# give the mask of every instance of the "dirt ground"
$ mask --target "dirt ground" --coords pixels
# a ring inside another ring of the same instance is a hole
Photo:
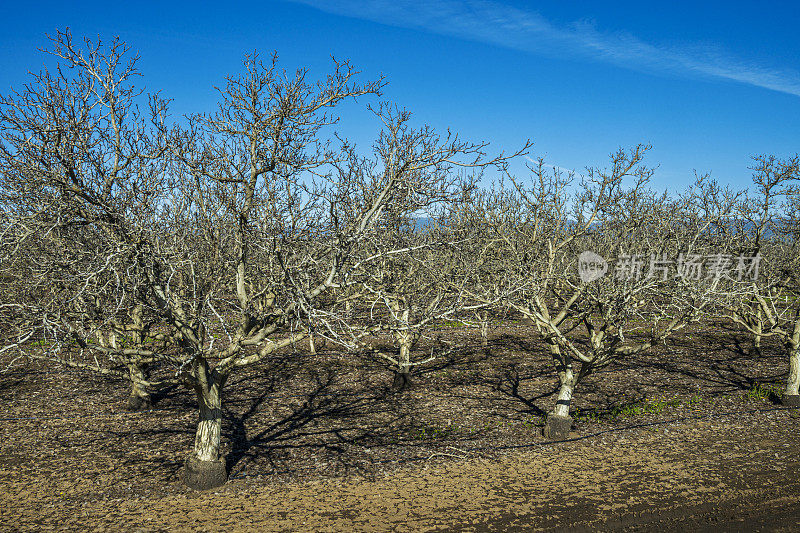
[[[782,408],[776,398],[788,364],[772,346],[755,355],[737,332],[691,330],[650,354],[621,362],[581,383],[572,404],[575,423],[570,440],[549,443],[541,435],[543,416],[555,400],[556,385],[549,363],[526,325],[509,323],[494,329],[489,348],[481,347],[472,331],[446,327],[435,332],[462,347],[419,370],[410,391],[391,392],[391,376],[375,359],[324,351],[314,357],[300,350],[290,351],[233,379],[226,390],[223,435],[231,481],[219,490],[199,493],[185,488],[180,479],[182,462],[191,448],[196,414],[193,396],[178,388],[159,392],[154,409],[134,414],[124,411],[126,384],[91,374],[31,365],[0,375],[0,400],[5,408],[0,419],[0,529],[12,531],[54,530],[165,531],[472,531],[600,530],[800,531],[800,411]]]

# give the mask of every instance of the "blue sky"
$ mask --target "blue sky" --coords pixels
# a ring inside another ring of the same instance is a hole
[[[493,150],[513,151],[529,137],[534,143],[532,156],[545,155],[550,163],[569,170],[604,164],[610,151],[642,142],[654,145],[647,162],[658,167],[653,183],[659,188],[680,189],[691,181],[694,171],[712,173],[720,182],[743,188],[750,183],[749,155],[768,152],[784,157],[800,151],[800,44],[796,36],[800,21],[800,7],[790,2],[759,3],[711,2],[551,2],[430,0],[422,3],[405,0],[358,2],[351,0],[296,0],[249,3],[112,3],[108,2],[6,3],[0,25],[0,93],[23,84],[28,70],[39,70],[48,60],[36,49],[46,45],[45,33],[69,27],[75,36],[120,36],[139,52],[143,86],[172,99],[174,114],[212,110],[217,98],[213,86],[222,84],[225,75],[239,72],[243,55],[256,49],[266,55],[276,49],[285,68],[309,67],[312,76],[323,76],[329,69],[331,56],[352,61],[365,79],[385,75],[389,83],[383,96],[412,111],[416,120],[459,132],[465,139],[490,142]],[[376,135],[378,123],[360,108],[349,108],[340,128],[365,149]],[[513,170],[525,174],[521,161]]]

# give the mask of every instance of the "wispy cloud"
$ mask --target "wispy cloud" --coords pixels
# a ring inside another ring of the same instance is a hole
[[[575,170],[553,164],[548,163],[545,160],[543,167],[546,169],[552,169],[560,173],[567,174],[567,175],[575,173]],[[535,168],[539,163],[539,161],[528,156],[527,155],[522,156]]]
[[[641,71],[708,77],[735,81],[800,97],[800,73],[794,70],[769,68],[733,57],[709,46],[677,47],[649,44],[629,34],[601,32],[590,24],[582,22],[564,27],[554,25],[535,12],[521,9],[488,0],[428,0],[424,2],[413,0],[376,0],[369,2],[354,0],[288,0],[335,14],[369,20],[393,26],[413,28],[550,56],[570,55],[608,62],[624,68]]]

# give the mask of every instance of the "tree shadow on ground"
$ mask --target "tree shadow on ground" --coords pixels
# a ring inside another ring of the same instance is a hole
[[[337,378],[340,374],[340,369],[329,367],[311,372],[312,386],[303,392],[286,399],[277,409],[285,413],[265,424],[260,422],[259,415],[267,399],[267,394],[263,393],[251,399],[246,409],[239,412],[226,410],[226,435],[232,443],[232,448],[227,457],[228,470],[232,472],[242,460],[254,460],[258,456],[274,463],[273,456],[284,450],[304,447],[341,453],[344,446],[368,441],[380,427],[365,426],[360,423],[384,401],[389,393],[387,387],[372,386],[355,389],[342,387]]]
[[[331,348],[313,356],[303,352],[283,353],[233,375],[224,392],[223,440],[228,469],[233,477],[270,476],[305,472],[324,477],[356,473],[370,477],[384,463],[423,459],[448,446],[492,446],[500,437],[505,442],[519,441],[523,421],[544,417],[559,386],[545,347],[529,337],[504,332],[490,337],[489,347],[480,346],[479,338],[458,340],[461,345],[414,371],[415,388],[403,392],[391,391],[392,371],[373,355],[339,353]],[[735,350],[724,341],[694,335],[661,347],[652,354],[625,360],[580,384],[574,404],[594,408],[599,416],[645,400],[666,383],[671,395],[703,389],[706,395],[722,394],[726,390],[742,391],[775,378],[775,357],[758,357]],[[85,445],[111,449],[113,457],[123,463],[118,482],[135,482],[136,476],[171,481],[178,479],[183,460],[191,449],[197,418],[196,400],[190,391],[178,387],[164,391],[155,409],[134,420],[96,427],[94,436],[88,435]],[[699,344],[703,346],[703,366],[686,352]],[[520,425],[507,430],[485,429],[497,420]],[[63,440],[64,450],[75,441]]]
[[[409,391],[391,391],[391,377],[380,363],[365,356],[342,357],[331,352],[314,358],[301,354],[279,358],[237,376],[225,387],[223,437],[228,469],[232,476],[269,475],[309,469],[323,475],[361,474],[371,477],[377,464],[421,454],[431,454],[431,449],[481,437],[481,431],[467,432],[427,411],[432,377],[440,370],[463,369],[477,363],[487,364],[492,362],[484,350],[465,346],[416,374],[417,386]],[[196,422],[196,401],[192,393],[178,389],[165,395],[158,408],[148,412],[168,423],[118,429],[97,435],[97,439],[137,441],[143,450],[168,448],[190,452]],[[161,470],[162,480],[175,480],[182,464],[180,455],[134,454],[120,452],[117,457],[137,473]],[[523,403],[521,411],[535,413],[534,404],[519,395],[519,382],[525,378],[510,371],[506,376],[510,384],[499,387],[519,396],[514,400]],[[450,401],[459,402],[455,393]],[[454,419],[464,413],[453,413]]]
[[[613,365],[615,369],[627,372],[657,372],[667,375],[680,376],[686,392],[701,390],[712,397],[726,395],[734,392],[750,390],[758,384],[777,384],[783,377],[784,373],[780,370],[776,371],[776,364],[781,358],[779,345],[766,341],[761,353],[743,348],[744,344],[735,330],[721,327],[723,334],[717,331],[691,332],[671,338],[665,346],[659,347],[657,351],[618,361]]]

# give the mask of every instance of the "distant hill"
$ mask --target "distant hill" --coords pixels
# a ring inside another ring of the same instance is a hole
[[[425,227],[433,224],[433,219],[429,217],[418,217],[414,219],[415,223],[415,230],[419,231],[425,228]]]

